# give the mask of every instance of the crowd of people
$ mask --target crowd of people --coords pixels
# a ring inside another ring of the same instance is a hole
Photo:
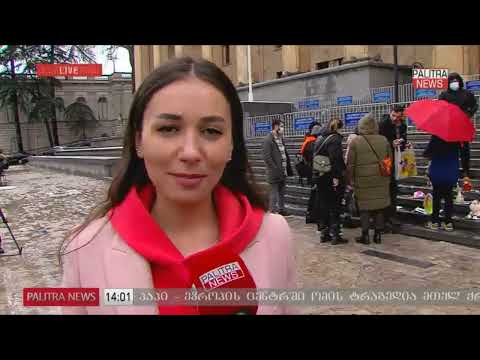
[[[316,223],[321,242],[329,242],[333,245],[348,243],[342,236],[341,226],[342,212],[347,219],[352,216],[351,211],[346,210],[345,204],[355,203],[347,209],[355,209],[360,219],[361,227],[361,234],[355,241],[368,245],[371,240],[369,230],[373,227],[373,242],[382,243],[382,233],[394,233],[398,231],[398,223],[396,219],[398,188],[398,183],[395,168],[400,153],[411,147],[407,135],[407,124],[403,107],[395,104],[389,113],[377,119],[370,113],[360,119],[354,132],[347,137],[347,148],[343,151],[343,136],[340,132],[344,123],[339,119],[333,118],[326,124],[311,122],[300,149],[302,167],[296,167],[299,175],[306,178],[311,187],[306,216],[306,223]],[[432,186],[433,204],[433,211],[426,227],[432,230],[442,229],[449,232],[454,230],[452,218],[453,204],[453,188],[461,177],[460,165],[462,169],[464,179],[468,180],[470,165],[470,151],[468,143],[454,142],[447,142],[432,134],[423,155],[429,162],[427,173]],[[289,215],[285,209],[285,191],[286,177],[292,174],[290,159],[282,137],[284,125],[277,118],[272,125],[273,131],[264,139],[263,152],[268,175],[267,179],[271,187],[271,211],[285,216]],[[471,118],[479,108],[474,96],[470,91],[464,89],[463,80],[457,73],[451,73],[448,80],[449,88],[440,94],[439,99],[457,105]],[[443,222],[439,217],[442,198],[445,205]]]

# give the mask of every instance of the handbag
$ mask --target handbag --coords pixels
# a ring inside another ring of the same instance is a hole
[[[318,172],[318,173],[320,177],[327,173],[331,171],[331,165],[329,156],[323,155],[319,155],[315,155],[313,159],[313,169]],[[330,138],[334,136],[336,134],[331,134],[326,138],[320,146],[317,152],[317,154],[321,151]]]
[[[384,160],[380,160],[379,156],[371,145],[366,137],[362,135],[362,139],[363,137],[367,143],[372,151],[375,155],[377,159],[381,176],[386,177],[390,177],[392,173],[392,160],[389,156],[385,156]]]

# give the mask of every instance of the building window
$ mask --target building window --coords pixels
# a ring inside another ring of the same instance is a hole
[[[342,65],[343,59],[344,58],[337,58],[339,59],[335,59],[329,62],[329,67],[333,67]]]
[[[318,70],[325,69],[329,67],[329,61],[326,61],[322,62],[316,63],[316,70]]]
[[[230,65],[230,46],[228,45],[223,45],[222,48],[222,53],[223,65],[225,66]]]
[[[106,97],[105,96],[101,96],[98,100],[98,119],[101,120],[107,120],[108,118],[108,101]]]
[[[65,103],[63,98],[61,97],[56,97],[55,101],[56,103],[56,113],[57,119],[63,119],[65,108]]]

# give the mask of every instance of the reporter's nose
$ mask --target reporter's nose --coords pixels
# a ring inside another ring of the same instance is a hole
[[[201,151],[199,142],[197,136],[194,134],[186,134],[182,141],[181,148],[179,153],[179,157],[180,161],[191,163],[192,162],[196,162],[200,161],[201,157]]]

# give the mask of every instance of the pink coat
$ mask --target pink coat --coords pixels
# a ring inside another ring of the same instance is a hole
[[[73,249],[79,249],[63,256],[63,265],[64,271],[62,287],[77,288],[100,288],[100,307],[69,307],[63,308],[64,314],[159,314],[157,306],[102,306],[103,300],[103,289],[110,288],[153,288],[153,281],[149,263],[125,243],[112,227],[110,223],[105,217],[94,221],[69,244],[67,252]],[[296,269],[294,251],[289,225],[281,215],[266,213],[259,231],[253,241],[240,255],[251,273],[258,289],[275,289],[296,288],[295,277]],[[295,313],[294,308],[281,305],[269,306],[259,304],[257,314],[280,314]]]

